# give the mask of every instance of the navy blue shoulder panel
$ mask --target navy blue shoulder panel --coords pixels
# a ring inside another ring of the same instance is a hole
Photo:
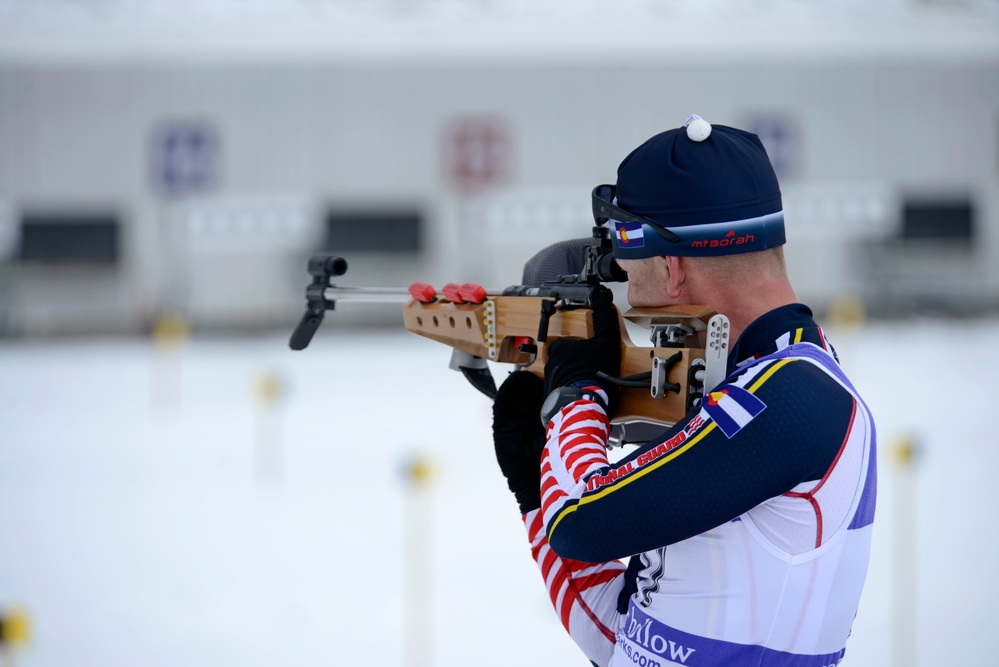
[[[591,484],[573,509],[553,517],[548,536],[553,549],[564,557],[590,562],[605,562],[678,542],[734,519],[762,502],[786,492],[805,481],[821,479],[832,464],[850,428],[855,409],[855,397],[822,368],[799,358],[762,361],[763,369],[745,388],[724,384],[706,398],[704,408],[675,425],[660,438],[643,446],[621,461],[590,477],[607,482]]]

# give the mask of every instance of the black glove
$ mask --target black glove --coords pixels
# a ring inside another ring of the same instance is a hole
[[[493,436],[496,458],[511,490],[519,503],[521,514],[541,507],[540,481],[541,477],[541,455],[545,445],[545,430],[538,418],[544,398],[542,379],[526,371],[514,371],[500,386],[493,405]]]
[[[620,373],[621,339],[618,314],[613,305],[613,294],[608,288],[600,287],[593,301],[594,337],[587,339],[557,339],[548,349],[548,357],[544,372],[544,391],[546,396],[555,389],[583,382],[601,387],[609,396],[608,415],[613,415],[617,405],[617,389],[615,385],[598,379],[598,371],[617,378]]]

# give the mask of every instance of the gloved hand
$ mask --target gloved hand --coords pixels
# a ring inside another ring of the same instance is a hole
[[[493,405],[493,436],[496,458],[510,488],[519,503],[521,514],[541,507],[540,481],[541,477],[541,454],[545,445],[545,430],[538,418],[544,398],[542,379],[526,371],[515,371],[501,384]]]
[[[593,304],[594,337],[587,339],[557,339],[548,349],[548,357],[544,372],[544,392],[546,396],[556,388],[584,382],[601,387],[609,396],[609,416],[613,416],[618,397],[616,385],[598,380],[598,370],[617,378],[620,373],[621,338],[618,314],[613,305],[613,293],[607,288],[601,287]]]

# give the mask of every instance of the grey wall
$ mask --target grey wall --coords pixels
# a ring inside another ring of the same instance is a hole
[[[0,197],[15,228],[23,211],[41,209],[113,209],[123,215],[124,251],[120,267],[5,265],[0,296],[8,332],[139,331],[165,308],[179,308],[205,326],[281,326],[297,317],[305,280],[304,260],[318,245],[326,207],[416,207],[428,216],[424,252],[412,257],[354,256],[343,284],[404,285],[417,279],[435,283],[471,280],[500,286],[518,281],[522,261],[550,239],[589,234],[589,190],[597,183],[614,181],[617,162],[652,134],[681,124],[691,112],[724,124],[744,125],[763,115],[782,117],[798,133],[791,168],[781,178],[788,218],[790,267],[802,297],[822,308],[840,293],[855,293],[874,303],[887,294],[871,286],[870,257],[884,264],[877,279],[906,281],[906,253],[870,253],[870,244],[897,232],[900,201],[911,195],[970,196],[977,209],[980,234],[973,249],[961,251],[936,273],[943,297],[999,304],[999,138],[999,61],[974,59],[942,64],[916,58],[747,59],[738,64],[689,59],[607,63],[350,63],[57,66],[0,66]],[[180,120],[206,122],[218,132],[220,160],[215,184],[198,194],[178,199],[159,192],[150,171],[153,140],[162,124]],[[472,193],[459,192],[445,172],[446,137],[452,122],[468,116],[490,116],[503,122],[510,135],[509,173],[502,184]],[[305,223],[269,229],[199,231],[190,218],[207,211],[277,211],[294,211]]]

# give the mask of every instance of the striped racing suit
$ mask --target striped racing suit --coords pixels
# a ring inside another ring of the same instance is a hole
[[[659,437],[612,464],[606,454],[609,419],[598,403],[582,400],[567,405],[549,422],[542,460],[542,507],[523,515],[534,556],[565,629],[593,663],[600,666],[731,665],[825,667],[841,662],[867,572],[876,492],[875,430],[871,414],[841,369],[808,307],[798,304],[779,308],[759,318],[743,332],[729,357],[729,376],[705,396],[701,405]]]

